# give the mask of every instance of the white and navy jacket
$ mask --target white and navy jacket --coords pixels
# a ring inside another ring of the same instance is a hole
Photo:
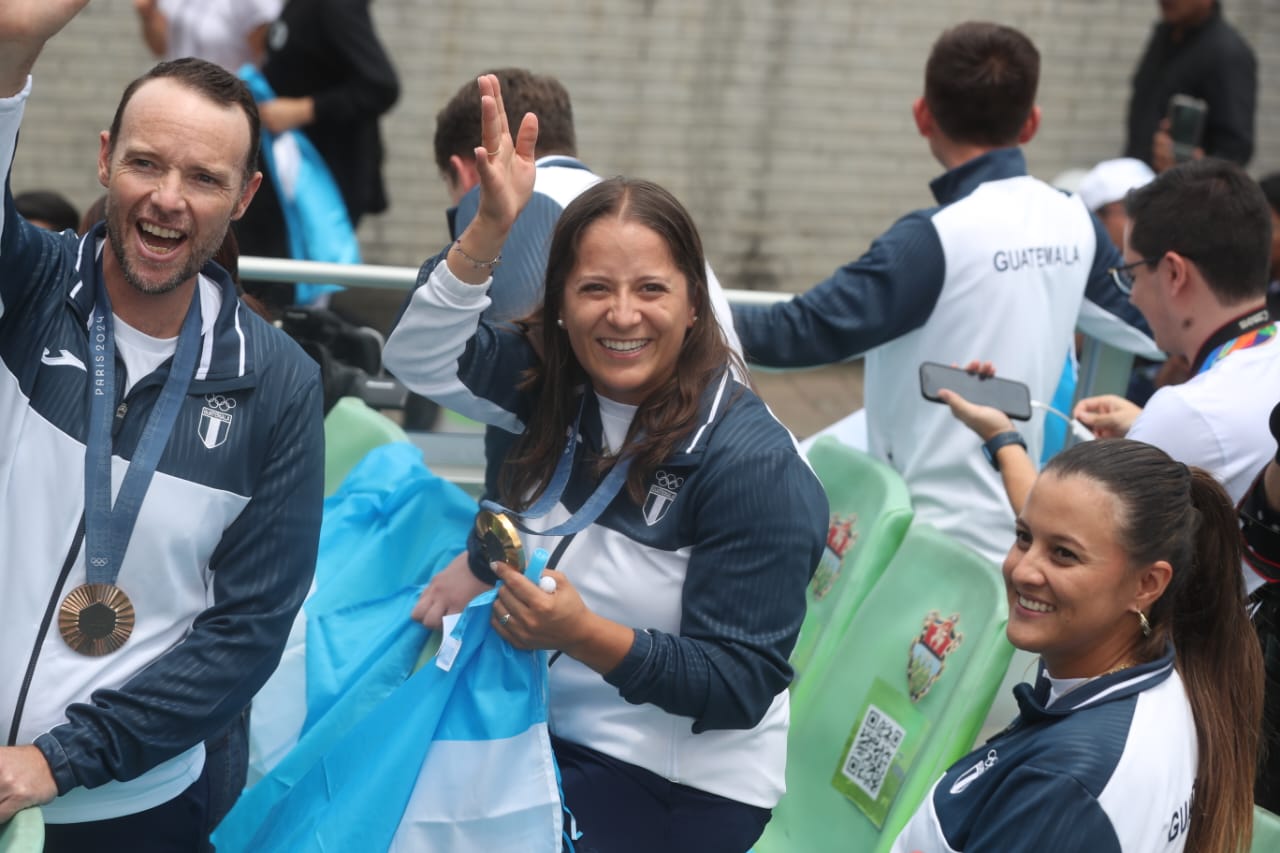
[[[805,613],[804,589],[826,541],[827,503],[821,485],[795,448],[793,439],[759,399],[727,372],[704,398],[699,427],[654,474],[645,505],[637,506],[623,491],[594,523],[574,537],[557,561],[593,612],[635,628],[633,645],[621,664],[604,677],[564,655],[550,670],[550,725],[555,734],[686,785],[759,807],[772,808],[784,790],[790,653]],[[485,289],[459,282],[437,258],[424,265],[421,284],[385,350],[386,365],[409,387],[452,409],[518,433],[531,412],[532,399],[515,388],[517,378],[536,358],[525,339],[507,328],[478,322],[489,301]],[[601,428],[597,406],[589,390],[574,473],[560,503],[537,528],[560,522],[584,502],[597,486],[583,457],[601,450]],[[557,541],[529,534],[525,547],[553,550]]]
[[[1191,708],[1170,649],[1160,660],[1088,681],[1045,707],[1050,685],[1042,670],[1035,689],[1024,683],[1014,689],[1021,713],[1010,727],[956,763],[943,775],[895,842],[893,853],[959,853],[965,851],[1088,853],[1175,853],[1184,849],[1197,766],[1197,737]]]
[[[85,238],[39,230],[17,216],[6,179],[0,238],[0,644],[0,723],[8,745],[36,744],[51,766],[60,796],[43,808],[51,823],[97,820],[141,811],[173,798],[199,776],[203,766],[203,741],[239,714],[274,668],[314,570],[322,502],[323,432],[318,369],[292,341],[241,305],[228,274],[210,263],[198,279],[204,324],[197,370],[145,499],[117,581],[134,603],[137,623],[125,646],[106,657],[85,657],[70,649],[59,634],[55,614],[64,595],[87,579],[78,530],[83,520],[85,451],[88,417],[89,318],[104,245],[102,226]],[[118,403],[114,425],[113,481],[117,490],[172,360],[138,381]],[[9,174],[26,94],[0,101],[0,166]]]
[[[925,361],[962,365],[973,359],[993,361],[1001,376],[1027,383],[1033,400],[1049,402],[1059,381],[1075,327],[1122,349],[1161,358],[1141,319],[1110,279],[1106,269],[1122,262],[1103,229],[1080,201],[1028,176],[1020,149],[995,149],[944,174],[930,184],[939,206],[909,213],[873,242],[868,251],[805,294],[770,307],[735,306],[734,320],[748,360],[773,367],[802,367],[833,363],[866,353],[865,403],[870,451],[904,475],[918,516],[998,563],[1007,551],[1014,521],[998,474],[987,464],[971,432],[951,416],[946,406],[922,399],[917,368]],[[1022,430],[1032,458],[1040,459],[1044,416],[1037,413]]]

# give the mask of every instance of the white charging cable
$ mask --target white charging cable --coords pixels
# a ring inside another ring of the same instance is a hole
[[[1069,416],[1049,405],[1033,400],[1031,403],[1032,407],[1052,414],[1065,421],[1068,425],[1072,434],[1080,441],[1090,441],[1095,438],[1094,434],[1083,424],[1079,420]]]

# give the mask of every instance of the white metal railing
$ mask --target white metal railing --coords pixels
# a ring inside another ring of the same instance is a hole
[[[382,288],[411,290],[416,282],[419,268],[405,266],[353,265],[247,256],[239,258],[239,272],[242,279],[254,281],[277,282],[321,282],[338,284],[351,287]],[[792,294],[775,292],[736,290],[726,290],[725,294],[731,303],[765,305],[789,299]]]
[[[411,290],[416,282],[419,269],[405,266],[352,265],[246,256],[239,259],[240,278],[256,281],[295,282],[299,281],[335,283],[351,287],[384,288]],[[1093,339],[1088,339],[1080,354],[1080,371],[1076,398],[1102,393],[1123,393],[1133,359],[1132,355],[1105,345]],[[726,289],[725,294],[731,304],[766,305],[790,299],[790,293]]]

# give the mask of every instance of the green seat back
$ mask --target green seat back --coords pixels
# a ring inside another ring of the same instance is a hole
[[[41,810],[37,807],[31,807],[17,812],[8,822],[0,825],[0,853],[40,853],[44,846],[44,826]]]
[[[754,850],[758,853],[886,850],[941,773],[970,749],[1013,652],[1004,635],[1008,609],[999,568],[928,525],[916,523],[908,531],[892,560],[836,643],[832,654],[806,674],[814,685],[793,698],[788,750],[787,790]],[[880,827],[854,801],[859,798],[879,819]],[[953,630],[962,636],[954,645]]]
[[[339,400],[325,417],[324,425],[325,443],[325,497],[332,495],[351,470],[371,450],[384,444],[409,440],[401,427],[356,397],[344,397]]]
[[[796,674],[792,684],[793,694],[808,687],[804,674],[831,652],[833,643],[824,643],[824,638],[838,639],[896,551],[912,520],[913,512],[906,484],[893,468],[828,436],[816,440],[807,458],[823,484],[830,506],[830,523],[827,547],[808,589],[806,617],[790,661]]]
[[[1259,806],[1255,806],[1254,813],[1253,836],[1251,847],[1251,853],[1277,853],[1280,849],[1280,817],[1273,813]]]

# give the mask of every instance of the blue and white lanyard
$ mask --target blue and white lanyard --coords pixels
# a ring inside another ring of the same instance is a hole
[[[197,361],[202,323],[198,283],[181,330],[168,376],[143,429],[113,506],[111,496],[111,471],[113,419],[116,408],[115,346],[110,299],[99,275],[90,331],[91,370],[89,380],[90,416],[85,459],[85,545],[88,582],[92,584],[115,584],[144,498],[189,387]]]
[[[572,471],[582,415],[587,394],[584,393],[566,444],[548,486],[536,502],[523,513],[511,510],[494,501],[481,501],[482,508],[511,516],[519,528],[527,532],[547,536],[562,536],[576,534],[594,522],[620,492],[632,462],[632,457],[628,455],[618,461],[583,505],[564,522],[546,530],[536,531],[526,526],[526,522],[546,516],[559,502],[569,481]]]

